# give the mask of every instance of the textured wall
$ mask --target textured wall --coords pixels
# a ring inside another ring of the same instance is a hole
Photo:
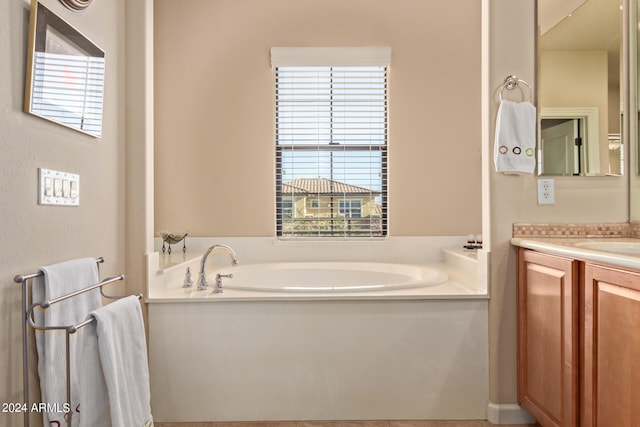
[[[0,402],[18,402],[22,400],[21,298],[20,287],[12,282],[13,275],[33,272],[39,266],[78,257],[104,256],[107,262],[101,267],[103,277],[123,272],[125,249],[124,199],[125,189],[124,162],[124,0],[95,2],[83,13],[75,13],[68,10],[58,1],[43,1],[46,6],[69,22],[106,51],[106,72],[103,137],[96,139],[23,112],[23,100],[30,3],[25,0],[5,0],[0,3],[0,190],[3,199],[0,209],[0,354]],[[37,201],[37,171],[39,167],[80,174],[80,207],[38,206]],[[0,413],[0,427],[22,426],[22,414]]]

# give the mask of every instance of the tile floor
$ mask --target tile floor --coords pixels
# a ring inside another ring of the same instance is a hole
[[[494,427],[495,425],[483,420],[465,421],[424,421],[419,421],[310,421],[266,422],[215,422],[159,423],[155,423],[155,427]],[[537,427],[536,423],[528,425],[503,425],[499,427]]]

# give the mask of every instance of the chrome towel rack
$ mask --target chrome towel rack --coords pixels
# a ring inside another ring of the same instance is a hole
[[[503,102],[503,94],[504,90],[513,90],[517,88],[520,88],[520,84],[523,84],[528,90],[528,101],[531,102],[533,97],[533,91],[531,86],[525,81],[521,79],[514,75],[508,75],[504,80],[499,93],[499,100]]]
[[[14,276],[14,282],[22,285],[22,316],[23,322],[22,326],[23,338],[23,388],[25,409],[24,414],[24,426],[29,427],[30,423],[29,416],[30,412],[29,384],[28,329],[29,325],[36,330],[46,331],[53,330],[60,330],[65,332],[65,369],[67,406],[71,404],[71,395],[70,336],[83,327],[95,321],[93,317],[74,325],[37,325],[33,317],[34,309],[39,308],[46,309],[58,303],[96,289],[99,289],[102,296],[109,299],[118,299],[122,297],[104,294],[103,287],[115,282],[124,280],[124,275],[111,277],[82,289],[50,300],[29,303],[29,281],[45,274],[41,270],[40,272],[24,275],[18,275]],[[73,408],[69,410],[65,415],[68,427],[72,425]],[[95,261],[99,264],[104,262],[104,257],[98,257]],[[142,299],[142,294],[138,294],[138,299]]]

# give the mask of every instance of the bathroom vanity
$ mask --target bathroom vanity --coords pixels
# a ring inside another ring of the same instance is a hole
[[[513,239],[512,243],[518,247],[517,266],[518,338],[518,401],[543,426],[579,426],[583,427],[608,426],[632,426],[640,417],[640,321],[640,248],[635,239]]]

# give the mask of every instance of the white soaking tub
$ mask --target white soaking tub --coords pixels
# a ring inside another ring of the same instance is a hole
[[[276,262],[241,265],[223,269],[209,275],[209,284],[215,283],[215,274],[232,274],[233,278],[223,278],[223,288],[227,290],[236,290],[270,292],[319,293],[388,291],[437,285],[448,280],[447,272],[428,266],[391,263],[349,262],[302,262],[286,263]]]
[[[147,263],[150,383],[154,421],[165,422],[402,419],[485,419],[488,399],[488,295],[485,288],[486,254],[463,252],[464,238],[424,238],[399,238],[358,244],[276,243],[266,238],[207,239],[201,248],[216,243],[226,243],[236,251],[239,265],[232,267],[227,256],[210,257],[206,267],[209,289],[197,291],[200,257],[195,254],[189,259],[168,262],[157,253],[150,255]],[[216,274],[234,276],[222,278],[224,293],[213,293]],[[194,283],[191,288],[182,288],[188,267]],[[457,247],[453,250],[440,251],[440,247]]]

